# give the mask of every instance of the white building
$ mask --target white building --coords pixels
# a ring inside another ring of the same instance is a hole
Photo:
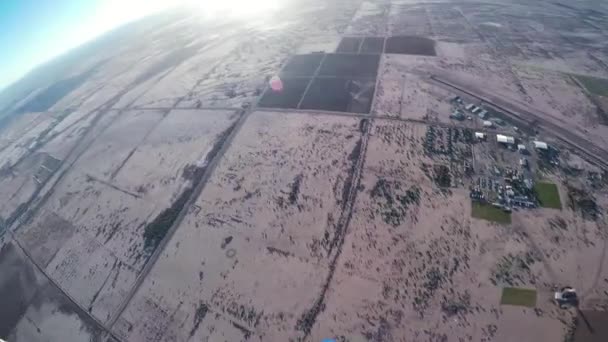
[[[523,152],[525,152],[527,150],[525,145],[524,144],[520,144],[516,147],[518,147],[518,151]]]
[[[515,144],[515,140],[514,137],[499,134],[495,137],[497,137],[497,141],[500,143],[507,144]]]
[[[475,137],[479,140],[484,140],[486,138],[486,134],[481,132],[475,132]]]
[[[534,147],[537,149],[544,150],[548,150],[548,144],[546,142],[538,141],[533,141]]]
[[[483,126],[487,128],[490,128],[494,126],[493,122],[489,121],[485,120],[487,121],[483,121]]]
[[[469,104],[465,106],[465,109],[470,111],[474,106],[474,104]]]

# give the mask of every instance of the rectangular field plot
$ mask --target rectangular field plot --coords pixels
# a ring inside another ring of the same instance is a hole
[[[314,54],[310,55],[296,55],[287,63],[282,72],[283,77],[279,80],[273,80],[277,85],[272,87],[268,87],[259,102],[259,107],[334,111],[364,113],[369,113],[375,89],[375,79],[380,59],[380,55],[328,54]],[[318,76],[313,78],[297,76],[301,75],[315,76],[318,67]]]
[[[24,157],[19,164],[14,166],[9,173],[0,176],[0,219],[10,225],[19,215],[23,213],[22,208],[36,192],[51,176],[57,169],[62,162],[45,153],[33,153]]]
[[[426,6],[418,6],[409,4],[394,4],[390,9],[387,26],[388,27],[387,34],[395,36],[400,35],[423,36],[434,36],[433,27],[427,11]]]
[[[511,223],[511,214],[506,212],[500,208],[493,207],[492,205],[485,203],[484,204],[480,203],[474,202],[472,206],[472,211],[471,216],[477,218],[499,223],[503,224],[507,224]]]
[[[341,39],[341,41],[336,50],[336,53],[358,53],[361,45],[363,41],[363,37],[346,37]]]
[[[223,157],[199,198],[187,215],[167,248],[152,270],[147,281],[121,317],[122,334],[130,339],[151,341],[180,340],[193,336],[203,340],[212,336],[215,327],[233,323],[243,328],[240,335],[234,335],[232,341],[244,340],[243,333],[265,340],[287,340],[301,336],[294,328],[298,319],[313,306],[328,272],[328,261],[337,252],[335,242],[339,233],[335,225],[342,213],[345,189],[350,188],[349,177],[360,142],[360,120],[354,118],[276,113],[255,112],[249,118]],[[193,318],[201,306],[210,313],[196,325]],[[158,334],[152,334],[146,326],[153,322],[160,327]],[[179,327],[182,320],[187,325],[183,328]]]
[[[163,57],[152,68],[160,68],[172,66],[174,67],[161,77],[152,81],[150,86],[146,81],[147,88],[138,91],[134,89],[130,95],[124,97],[128,98],[141,92],[133,104],[134,107],[170,107],[179,102],[182,97],[187,95],[197,83],[203,75],[211,72],[213,68],[222,58],[221,53],[234,47],[236,39],[234,40],[221,37],[209,39],[203,38],[199,41],[181,49],[168,49]]]
[[[397,55],[385,55],[380,66],[378,87],[376,91],[374,104],[371,112],[379,116],[401,117],[429,121],[450,122],[449,116],[452,111],[449,99],[455,95],[432,83],[426,78],[415,73],[415,70],[429,67],[429,57]]]
[[[376,54],[374,53],[380,54],[383,52],[384,46],[384,41],[385,41],[384,37],[365,37],[365,38],[361,46],[360,52],[363,54],[367,53],[372,54]]]
[[[413,55],[436,56],[435,43],[432,39],[422,37],[408,36],[394,36],[387,38],[386,42],[385,53],[394,54],[409,54]]]
[[[64,176],[30,222],[18,229],[18,237],[21,243],[58,284],[102,322],[107,320],[120,304],[156,245],[149,243],[146,238],[148,227],[167,208],[174,207],[181,195],[194,185],[215,146],[226,133],[239,116],[231,111],[175,110],[162,117],[155,112],[135,111],[112,123],[109,128],[94,141],[90,148]],[[140,131],[134,129],[132,138],[125,137],[127,122],[132,129],[146,113],[151,115],[142,119]],[[157,121],[153,124],[148,123],[151,118]]]
[[[530,307],[535,307],[537,299],[537,294],[536,290],[532,289],[512,288],[503,288],[501,299],[500,301],[501,305],[510,305]]]
[[[289,58],[289,51],[293,51],[297,45],[297,40],[293,31],[276,28],[253,35],[249,34],[230,37],[229,41],[234,40],[238,43],[226,50],[225,48],[214,52],[218,54],[218,58],[214,63],[214,67],[202,77],[179,105],[180,108],[207,107],[240,107],[244,105],[253,103],[263,91],[267,83],[266,76],[279,74],[280,66]]]
[[[347,112],[364,113],[369,113],[374,92],[375,82],[373,79],[353,79],[331,78],[322,78],[318,77],[313,81],[300,106],[301,109],[312,109]]]
[[[136,110],[134,111],[127,111],[116,117],[115,121],[106,129],[92,146],[81,156],[80,169],[86,173],[99,178],[113,178],[118,171],[125,160],[146,136],[160,121],[163,115],[162,111],[150,110],[151,111]]]
[[[341,40],[340,44],[336,50],[336,53],[345,54],[382,54],[384,49],[384,45],[385,37],[345,37]]]
[[[283,68],[281,72],[281,76],[295,76],[304,77],[308,76],[312,77],[319,66],[324,56],[324,54],[317,53],[319,54],[314,54],[296,55],[291,58]]]
[[[382,35],[386,34],[389,10],[392,4],[388,3],[369,1],[362,2],[345,31],[346,34],[351,35]]]
[[[300,102],[308,85],[311,81],[311,78],[281,78],[282,85],[282,89],[275,90],[269,87],[267,89],[259,102],[259,106],[273,108],[288,108],[297,109]]]
[[[328,54],[321,66],[319,73],[320,76],[351,77],[359,78],[370,77],[376,77],[378,66],[380,59],[380,55],[361,55],[339,54]]]
[[[43,140],[47,134],[58,122],[52,113],[28,113],[7,121],[2,124],[7,126],[1,129],[2,136],[0,138],[0,171],[8,170],[14,166],[26,156],[33,147]]]
[[[583,84],[587,91],[593,94],[606,97],[608,94],[608,79],[598,78],[588,76],[576,75],[574,77]]]
[[[219,140],[224,138],[239,117],[238,112],[227,110],[172,110],[146,137],[131,154],[120,170],[114,170],[115,178],[115,184],[124,189],[142,196],[151,196],[161,203],[166,203],[171,199],[178,197],[184,186],[192,183],[195,170],[203,166],[211,157],[210,153]]]
[[[558,209],[562,209],[562,206],[558,189],[556,185],[552,183],[544,182],[539,182],[534,185],[534,190],[537,194],[540,205],[544,207]]]
[[[342,203],[342,191],[346,184],[352,161],[349,157],[359,142],[359,119],[318,115],[288,115],[276,113],[255,112],[248,120],[219,165],[197,204],[202,208],[207,208],[195,216],[198,225],[241,231],[269,241],[270,246],[290,251],[294,255],[312,259],[323,258],[326,253],[314,240],[323,240],[326,233],[333,235],[331,223],[340,212]],[[237,170],[246,170],[246,174]],[[248,177],[254,173],[256,177]]]
[[[128,340],[143,340],[153,342],[172,340],[185,341],[191,336],[204,340],[213,336],[214,326],[237,326],[240,328],[221,332],[233,337],[229,341],[243,341],[256,332],[265,340],[287,340],[295,336],[293,331],[294,319],[287,315],[281,317],[280,312],[298,314],[313,303],[327,273],[326,265],[313,263],[283,251],[264,246],[263,241],[231,230],[202,227],[184,232],[180,229],[169,247],[170,253],[158,262],[148,277],[144,285],[121,317],[122,324],[130,328],[118,332]],[[207,313],[197,324],[194,318],[202,307]],[[150,324],[160,329],[149,329]],[[185,321],[185,328],[178,324]]]

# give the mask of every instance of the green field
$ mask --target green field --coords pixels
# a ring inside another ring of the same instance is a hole
[[[531,307],[535,307],[537,299],[537,294],[536,290],[530,289],[512,288],[508,287],[503,289],[500,304],[503,305],[513,305]]]
[[[483,219],[504,224],[511,224],[511,214],[504,211],[489,204],[484,204],[476,202],[472,202],[472,217]]]
[[[608,79],[598,78],[593,77],[589,76],[575,75],[574,76],[587,90],[589,92],[596,95],[603,96],[608,96]]]
[[[536,193],[541,206],[548,208],[562,209],[562,206],[557,186],[555,184],[546,182],[539,182],[535,184],[534,189]]]

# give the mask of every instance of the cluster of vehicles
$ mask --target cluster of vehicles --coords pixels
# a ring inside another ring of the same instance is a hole
[[[487,202],[489,197],[493,200],[492,205],[508,212],[512,210],[513,207],[536,208],[537,204],[532,192],[533,184],[532,180],[525,178],[523,174],[516,170],[507,170],[504,179],[497,179],[481,177],[477,180],[477,185],[472,188],[469,195],[472,200]]]

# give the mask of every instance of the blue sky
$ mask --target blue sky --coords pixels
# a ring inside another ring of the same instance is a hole
[[[113,28],[153,12],[169,6],[172,1],[162,0],[0,0],[0,90],[15,81],[36,66]]]
[[[188,5],[212,17],[231,15],[244,20],[255,18],[264,13],[272,13],[283,0],[0,0],[0,90],[17,80],[33,68],[118,26],[176,5]]]

